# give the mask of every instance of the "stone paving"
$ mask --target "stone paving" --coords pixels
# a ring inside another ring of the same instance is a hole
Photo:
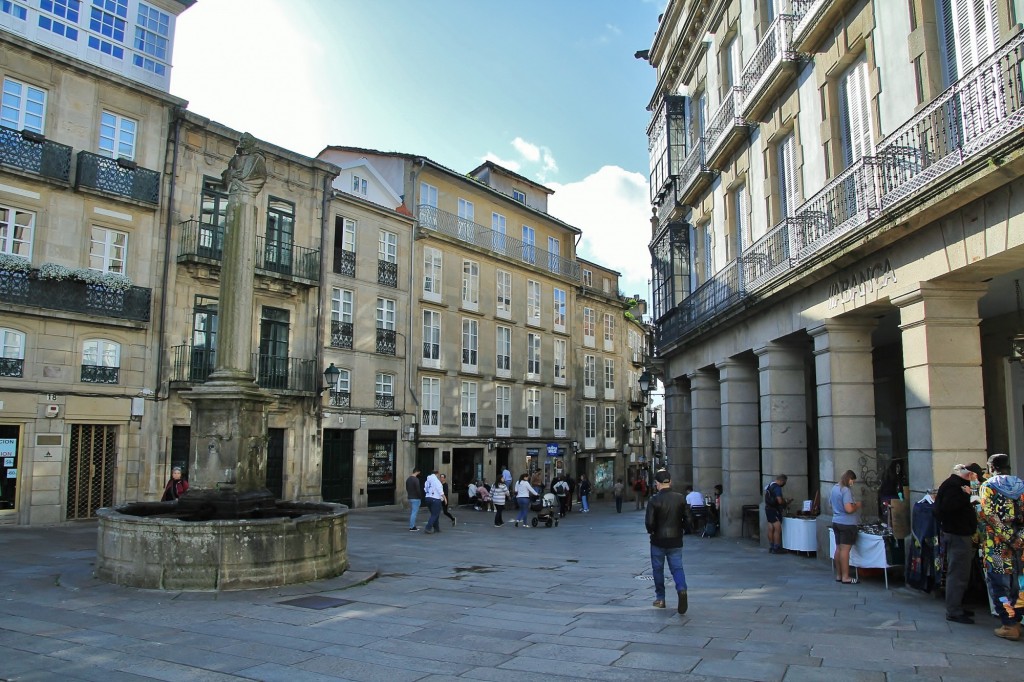
[[[349,546],[352,570],[336,579],[284,588],[232,593],[190,593],[137,590],[104,584],[91,577],[96,524],[79,522],[50,528],[0,528],[0,679],[118,682],[132,680],[255,680],[296,682],[338,680],[696,680],[729,679],[767,681],[1024,680],[1024,642],[1001,641],[991,633],[997,621],[982,614],[974,626],[946,623],[941,599],[903,587],[897,578],[886,591],[880,574],[852,587],[835,583],[826,562],[796,555],[770,555],[750,540],[687,537],[684,555],[690,598],[688,614],[676,615],[674,594],[667,610],[655,609],[642,513],[629,502],[621,515],[608,503],[597,503],[589,514],[573,512],[555,528],[493,527],[491,514],[459,509],[456,528],[442,518],[441,534],[409,533],[406,512],[392,507],[351,512]]]

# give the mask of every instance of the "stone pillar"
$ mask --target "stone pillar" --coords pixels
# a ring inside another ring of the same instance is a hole
[[[759,455],[758,379],[755,367],[750,363],[735,359],[730,359],[716,365],[719,371],[721,412],[722,476],[723,493],[720,514],[722,535],[736,538],[741,535],[743,505],[759,504],[762,498],[759,472],[760,468]]]
[[[761,491],[779,474],[787,474],[788,480],[784,493],[786,497],[796,500],[808,499],[807,419],[804,357],[803,348],[775,343],[753,350],[758,357],[761,428],[761,462],[762,470]]]
[[[829,496],[834,485],[846,470],[853,470],[861,483],[866,480],[868,471],[878,472],[875,423],[874,386],[871,333],[875,326],[874,319],[838,318],[808,329],[814,340],[821,508],[818,526],[818,547],[827,547],[832,510],[828,504]],[[856,497],[864,503],[863,517],[875,516],[871,511],[877,509],[877,495],[859,486]],[[818,555],[827,559],[827,551]]]
[[[683,379],[665,382],[665,450],[672,479],[676,486],[684,485],[691,480],[693,463],[692,448],[692,419],[689,387]]]
[[[900,308],[907,421],[909,484],[916,494],[935,487],[949,476],[952,465],[958,462],[985,462],[987,457],[978,301],[987,290],[984,284],[958,283],[941,284],[922,281],[914,290],[894,297],[891,302]]]
[[[694,489],[704,494],[710,494],[714,485],[721,482],[722,468],[722,439],[720,389],[717,371],[708,370],[698,370],[690,375],[693,456],[692,481]]]

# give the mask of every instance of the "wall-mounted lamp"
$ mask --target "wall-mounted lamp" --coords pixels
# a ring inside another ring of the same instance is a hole
[[[495,445],[495,440],[493,439],[488,439],[487,442],[487,449],[490,451],[494,449]]]
[[[1011,358],[1023,364],[1024,364],[1024,333],[1020,333],[1013,337],[1011,344]]]
[[[341,372],[332,362],[325,370],[323,374],[325,385],[320,391],[321,395],[326,390],[335,390],[338,378]]]

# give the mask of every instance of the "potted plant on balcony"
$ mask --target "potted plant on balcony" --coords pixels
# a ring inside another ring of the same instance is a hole
[[[30,270],[30,261],[26,258],[12,254],[0,253],[0,296],[6,299],[18,299],[27,297],[28,278]]]
[[[41,280],[73,280],[85,283],[85,304],[90,307],[108,309],[123,309],[124,293],[132,287],[132,281],[126,276],[118,273],[102,272],[86,268],[72,269],[55,263],[44,263],[39,269],[37,277]]]

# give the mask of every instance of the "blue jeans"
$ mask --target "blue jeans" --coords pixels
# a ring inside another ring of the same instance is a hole
[[[440,499],[434,498],[427,498],[426,500],[430,513],[426,528],[427,531],[439,531],[438,521],[441,514],[442,504]]]
[[[581,495],[581,504],[583,512],[588,512],[589,510],[588,499],[588,495]]]
[[[517,500],[519,511],[516,517],[515,521],[518,522],[526,523],[529,509],[529,497],[518,497]]]
[[[416,521],[422,500],[418,499],[409,499],[410,507],[409,528],[411,529],[416,527]]]
[[[999,618],[1000,618],[1002,625],[1012,625],[1021,622],[1021,615],[1019,610],[1014,617],[1010,617],[1003,606],[999,601],[1000,597],[1006,597],[1012,606],[1016,599],[1016,590],[1011,590],[1011,574],[1005,573],[998,573],[988,572],[987,576],[990,588],[991,597]]]
[[[664,563],[667,559],[677,592],[687,589],[684,570],[682,562],[682,548],[662,548],[652,544],[650,547],[652,571],[656,593],[656,599],[665,600],[665,586]]]

